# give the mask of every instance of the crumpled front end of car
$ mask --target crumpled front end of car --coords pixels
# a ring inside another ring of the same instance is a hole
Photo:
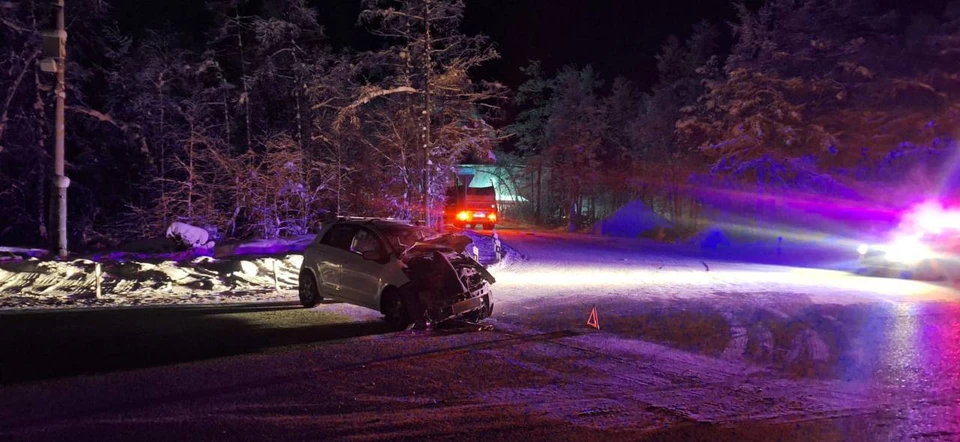
[[[496,281],[483,266],[464,254],[445,247],[426,247],[405,256],[406,272],[411,282],[411,289],[416,293],[427,318],[433,322],[440,322],[485,308],[489,309],[492,304],[490,284]]]

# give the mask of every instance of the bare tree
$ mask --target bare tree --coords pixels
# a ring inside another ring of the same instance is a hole
[[[247,59],[248,51],[251,16],[240,14],[246,2],[242,0],[207,0],[207,6],[213,13],[218,25],[213,31],[208,42],[218,57],[236,62],[241,90],[237,103],[243,110],[245,145],[246,149],[252,149],[253,128],[251,86],[252,75],[249,71]]]
[[[470,70],[499,57],[485,36],[466,36],[459,31],[465,7],[462,0],[420,0],[400,2],[391,0],[366,0],[359,20],[375,34],[382,37],[392,45],[374,55],[389,69],[382,82],[366,95],[375,96],[403,93],[403,97],[393,103],[411,109],[419,107],[420,111],[394,115],[406,115],[405,130],[393,130],[394,134],[418,133],[418,138],[398,137],[395,142],[411,144],[402,151],[415,161],[416,181],[408,182],[415,187],[406,190],[406,195],[416,195],[422,206],[421,213],[428,224],[436,224],[444,193],[446,172],[472,148],[489,150],[491,143],[478,142],[480,137],[490,136],[492,140],[497,138],[483,119],[496,109],[495,100],[504,96],[504,87],[494,83],[475,83],[469,76]],[[419,103],[412,100],[411,89],[421,96]],[[393,136],[388,132],[380,136]]]

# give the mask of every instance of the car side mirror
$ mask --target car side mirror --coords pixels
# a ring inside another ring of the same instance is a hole
[[[363,259],[373,261],[379,262],[383,260],[384,256],[380,251],[376,250],[372,250],[370,251],[366,251],[362,253]]]

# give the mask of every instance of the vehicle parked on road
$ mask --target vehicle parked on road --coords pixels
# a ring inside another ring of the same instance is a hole
[[[395,329],[405,329],[416,323],[423,324],[438,323],[454,318],[478,321],[490,316],[493,308],[491,286],[496,280],[483,266],[463,251],[472,242],[469,237],[454,234],[442,235],[431,229],[399,220],[371,218],[342,218],[323,227],[312,244],[305,251],[299,277],[299,297],[302,305],[309,308],[318,305],[325,297],[377,310],[384,314],[386,321]]]
[[[452,186],[448,192],[444,213],[445,223],[462,229],[469,225],[475,228],[486,228],[493,229],[499,221],[499,214],[496,196],[496,191],[493,186],[481,187]]]
[[[885,240],[859,244],[858,249],[859,261],[858,272],[872,275],[898,276],[929,280],[936,279],[950,279],[954,262],[960,254],[960,212],[946,209],[937,203],[929,202],[918,206],[903,214],[900,225],[887,234]]]

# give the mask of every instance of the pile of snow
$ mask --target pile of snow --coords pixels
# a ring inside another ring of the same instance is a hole
[[[209,240],[209,234],[205,229],[180,222],[173,222],[168,228],[166,232],[166,237],[177,241],[191,248],[213,248],[214,242]]]
[[[474,257],[474,252],[473,247],[476,247],[479,257],[479,262],[491,271],[507,268],[517,261],[523,259],[522,255],[500,238],[497,230],[487,231],[462,230],[460,233],[468,237],[472,240],[471,244],[467,246],[465,252],[472,257]],[[496,249],[496,244],[499,239],[501,250],[499,261],[497,258]]]
[[[176,252],[144,253],[113,251],[67,261],[37,259],[46,251],[18,250],[16,256],[0,261],[0,308],[41,308],[133,305],[296,301],[300,265],[303,260],[302,253],[314,239],[315,234],[295,238],[217,244],[215,249],[199,248]],[[505,267],[516,253],[502,244],[503,260],[496,262],[495,241],[493,236],[466,231],[473,242],[466,250],[472,254],[473,246],[477,247],[481,263],[499,268]],[[96,296],[98,264],[101,272],[101,294]]]
[[[37,258],[47,256],[49,251],[42,249],[23,248],[13,247],[4,247],[0,246],[0,263],[10,261],[19,261],[28,258]]]
[[[702,248],[707,249],[717,249],[723,247],[730,247],[732,244],[730,240],[721,228],[712,227],[705,229],[692,240]]]
[[[108,260],[97,262],[87,259],[68,261],[42,261],[34,258],[0,266],[0,308],[27,308],[156,304],[295,300],[298,275],[303,255],[291,254],[277,257],[216,259],[208,256],[199,256],[187,261],[160,260],[146,261],[124,260]],[[101,295],[96,295],[98,263],[101,270]]]
[[[109,251],[68,261],[38,259],[42,254],[19,250],[8,259],[0,261],[0,308],[39,308],[89,306],[277,301],[297,300],[296,291],[303,250],[313,241],[314,235],[295,238],[219,244],[214,250],[208,238],[184,224],[167,232],[200,248],[169,252],[169,245],[156,240],[140,241],[156,247],[141,247],[142,251]],[[97,296],[97,266],[100,270],[100,296]]]
[[[219,257],[253,255],[272,255],[279,254],[300,253],[315,240],[315,235],[309,234],[289,239],[257,240],[238,243],[222,243],[217,245],[214,249],[214,256]]]
[[[662,216],[655,212],[638,199],[631,202],[621,208],[608,217],[594,224],[590,229],[590,233],[609,236],[635,238],[646,232],[663,227],[667,227],[671,224]]]

